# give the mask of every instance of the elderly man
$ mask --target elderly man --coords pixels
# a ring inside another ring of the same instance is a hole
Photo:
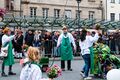
[[[72,71],[71,66],[71,61],[73,58],[73,51],[72,46],[73,44],[74,50],[76,50],[76,46],[74,40],[74,39],[71,33],[69,33],[67,27],[65,26],[62,28],[63,32],[59,37],[58,39],[57,46],[58,47],[60,48],[61,60],[61,67],[64,72],[65,70],[65,61],[67,61],[67,67],[69,71]],[[72,45],[71,46],[71,44],[72,44]]]

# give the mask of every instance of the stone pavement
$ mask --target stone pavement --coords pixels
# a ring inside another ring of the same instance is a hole
[[[53,80],[83,80],[81,76],[80,75],[80,71],[81,71],[84,64],[83,60],[74,60],[73,62],[72,60],[72,65],[73,71],[66,71],[62,73],[62,76],[56,79]],[[17,73],[17,75],[15,76],[9,76],[5,78],[0,76],[0,80],[19,80],[20,70],[21,72],[21,65],[20,67],[19,63],[16,63],[13,67],[13,71]],[[55,61],[54,65],[55,64],[56,64],[60,65],[60,61]],[[45,73],[43,73],[43,77],[47,77]],[[6,67],[6,72],[5,70],[6,74],[8,70],[8,67]],[[92,79],[95,80],[103,80],[101,79]],[[52,64],[52,62],[49,63]],[[0,66],[1,68],[1,63]]]

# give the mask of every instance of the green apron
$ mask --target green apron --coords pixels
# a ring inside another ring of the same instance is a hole
[[[62,41],[62,42],[60,46],[61,60],[72,60],[73,58],[73,52],[72,47],[70,42],[69,37],[65,38],[63,36]]]
[[[91,75],[94,71],[94,56],[93,47],[88,48],[90,49],[90,56],[91,62],[90,71]]]
[[[4,58],[3,63],[7,66],[13,65],[14,63],[14,58],[12,50],[12,42],[10,40],[8,50],[8,56]]]
[[[101,64],[98,58],[99,58],[99,53],[97,49],[98,48],[93,48],[94,56],[94,60],[93,58],[94,62],[93,60],[94,65],[93,66],[93,70],[91,67],[92,73],[92,74],[96,75],[94,74],[100,74],[101,72]]]

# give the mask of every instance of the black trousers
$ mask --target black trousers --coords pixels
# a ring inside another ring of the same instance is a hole
[[[71,60],[67,60],[67,69],[71,69]],[[61,68],[64,69],[65,67],[65,61],[63,60],[61,60]]]
[[[6,73],[4,72],[5,66],[4,62],[3,61],[1,68],[2,68],[2,73]],[[12,72],[12,65],[10,65],[9,68],[9,72]],[[4,59],[3,58],[3,60],[4,60]]]

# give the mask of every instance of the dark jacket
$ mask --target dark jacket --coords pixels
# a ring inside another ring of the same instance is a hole
[[[22,52],[23,39],[23,35],[22,34],[19,38],[17,35],[16,40],[17,41],[13,43],[15,43],[15,48],[14,46],[15,50],[15,51],[20,52],[18,53]]]
[[[27,34],[25,37],[25,44],[27,44],[29,46],[33,46],[34,36],[34,34]]]

